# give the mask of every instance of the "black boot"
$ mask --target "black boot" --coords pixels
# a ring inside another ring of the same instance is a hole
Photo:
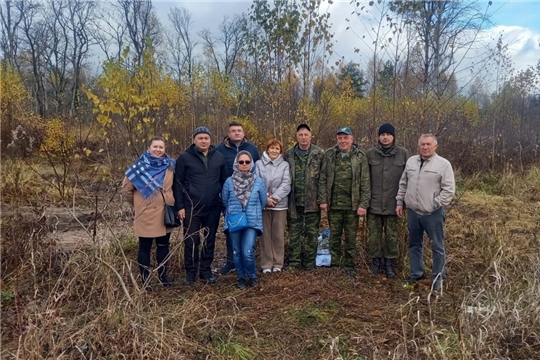
[[[390,279],[392,279],[396,278],[396,275],[393,268],[393,259],[386,258],[385,261],[385,267],[386,277]]]
[[[146,291],[152,291],[152,288],[150,284],[150,272],[149,270],[145,268],[141,268],[141,278],[142,284]]]
[[[370,269],[370,273],[373,275],[377,275],[380,272],[381,268],[381,259],[379,258],[373,258],[372,261],[372,265]]]

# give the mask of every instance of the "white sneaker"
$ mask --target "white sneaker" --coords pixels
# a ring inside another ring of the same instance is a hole
[[[263,272],[265,274],[271,273],[272,270],[270,269],[264,269]]]
[[[274,267],[273,272],[281,272],[281,268],[275,268]]]

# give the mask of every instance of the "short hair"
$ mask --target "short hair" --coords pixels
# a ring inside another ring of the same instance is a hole
[[[283,154],[284,151],[282,143],[277,139],[275,138],[270,140],[269,140],[266,147],[266,151],[268,151],[271,146],[275,146],[275,145],[279,146],[280,150],[280,154]]]
[[[236,121],[233,121],[228,124],[229,129],[230,127],[239,126],[243,128],[243,126],[240,122]]]
[[[430,133],[424,133],[426,134],[421,134],[421,136],[419,138],[418,143],[420,143],[420,140],[423,138],[428,138],[428,137],[433,139],[436,146],[438,143],[436,136]]]
[[[160,136],[155,136],[151,138],[148,142],[148,147],[150,147],[154,141],[162,141],[166,146],[166,139],[165,141],[164,137]]]

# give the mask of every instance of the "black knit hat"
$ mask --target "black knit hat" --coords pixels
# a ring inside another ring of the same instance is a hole
[[[298,126],[296,132],[297,130],[297,132],[303,128],[304,128],[311,132],[311,130],[309,126],[307,124],[303,123],[299,125]]]
[[[395,129],[393,125],[389,123],[385,123],[379,127],[378,133],[379,137],[380,135],[385,133],[390,134],[395,138]]]
[[[210,136],[210,137],[212,136],[210,131],[207,127],[203,126],[200,126],[196,128],[193,134],[193,138],[199,134],[206,134]]]

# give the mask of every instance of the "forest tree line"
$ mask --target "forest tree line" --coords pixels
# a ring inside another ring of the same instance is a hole
[[[155,135],[164,135],[169,143],[169,153],[175,156],[190,144],[193,129],[202,124],[213,130],[215,144],[225,137],[229,121],[241,121],[251,141],[261,146],[273,136],[291,145],[297,123],[310,123],[317,144],[327,148],[335,142],[335,129],[350,125],[360,146],[366,148],[376,143],[376,130],[383,122],[391,122],[397,128],[397,141],[414,152],[419,134],[430,132],[439,137],[440,151],[465,172],[501,169],[508,165],[520,170],[539,162],[540,130],[540,59],[525,69],[516,70],[509,57],[508,46],[501,37],[494,48],[478,53],[482,33],[490,24],[488,4],[477,2],[439,1],[406,1],[351,2],[349,19],[332,19],[332,5],[318,0],[276,1],[254,1],[245,13],[223,18],[216,30],[196,31],[191,12],[181,7],[172,7],[165,19],[160,19],[152,1],[24,0],[4,0],[0,6],[2,66],[1,87],[2,153],[27,156],[37,152],[50,156],[105,156],[132,159],[144,149],[146,140]],[[334,54],[335,38],[331,24],[345,21],[358,37],[358,44],[350,44],[352,59]],[[474,65],[463,68],[464,61],[475,50]],[[96,53],[106,58],[95,72]],[[360,57],[367,60],[365,67],[354,61]],[[493,81],[486,83],[486,70]]]

